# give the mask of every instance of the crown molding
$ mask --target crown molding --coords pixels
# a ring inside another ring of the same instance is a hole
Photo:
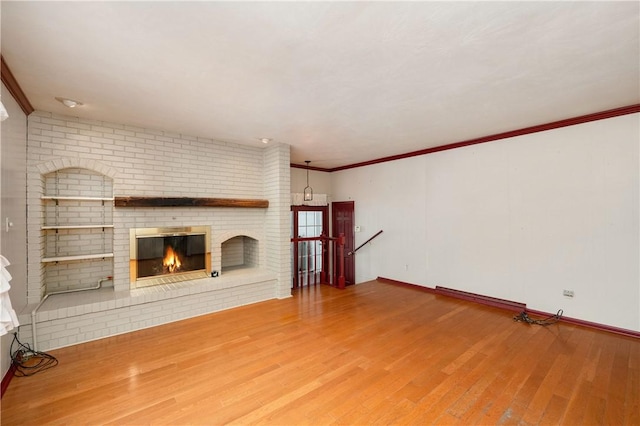
[[[289,163],[291,168],[296,168],[300,169],[325,172],[330,172],[334,170],[332,169],[319,167],[303,165],[293,163]]]
[[[417,156],[425,155],[448,150],[460,148],[472,145],[496,141],[509,138],[575,125],[640,112],[640,104],[626,106],[561,120],[500,133],[468,140],[396,155],[381,158],[372,160],[323,170],[324,171],[333,172],[360,167]]]
[[[24,113],[28,116],[35,110],[13,75],[4,58],[0,54],[0,79],[10,93],[19,105]]]

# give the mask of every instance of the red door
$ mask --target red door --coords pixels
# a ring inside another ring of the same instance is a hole
[[[354,201],[346,201],[344,202],[332,202],[332,237],[338,237],[341,233],[345,235],[344,261],[345,269],[345,285],[355,284],[355,256],[349,254],[354,248]],[[339,263],[339,258],[335,260]],[[337,282],[336,278],[333,282]]]

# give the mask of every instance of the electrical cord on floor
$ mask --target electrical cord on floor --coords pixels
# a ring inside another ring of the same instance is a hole
[[[557,323],[560,319],[562,317],[563,311],[561,308],[557,313],[546,318],[539,320],[530,318],[526,312],[527,311],[523,311],[519,314],[513,317],[513,320],[517,322],[524,322],[528,324],[533,324],[537,325],[546,326]]]
[[[53,367],[54,367],[58,364],[58,360],[53,356],[43,352],[32,350],[28,344],[24,344],[20,342],[17,336],[17,333],[14,333],[14,338],[10,347],[10,353],[13,365],[15,365],[16,369],[13,376],[22,377],[30,376]],[[18,347],[14,352],[14,344],[18,343]]]

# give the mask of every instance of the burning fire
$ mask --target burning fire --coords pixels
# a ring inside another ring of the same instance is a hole
[[[167,268],[169,273],[175,272],[179,270],[181,266],[181,262],[178,256],[171,247],[167,247],[163,261],[163,266]]]

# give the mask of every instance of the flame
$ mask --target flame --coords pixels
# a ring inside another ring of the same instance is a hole
[[[167,247],[163,261],[163,266],[167,268],[170,274],[179,270],[181,266],[181,262],[178,256],[171,247]]]

